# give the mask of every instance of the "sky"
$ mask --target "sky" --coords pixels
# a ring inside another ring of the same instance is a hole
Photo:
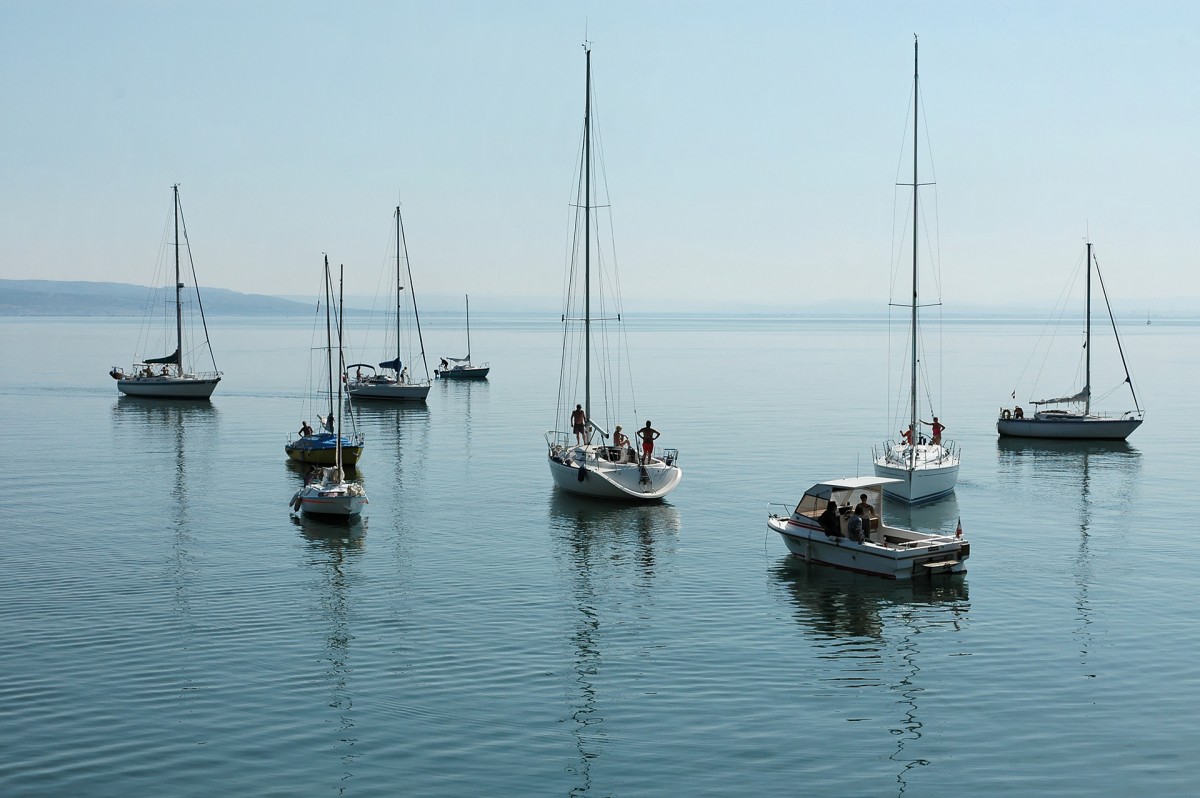
[[[386,259],[394,206],[402,202],[415,289],[425,295],[485,296],[493,302],[560,295],[583,110],[583,40],[591,40],[596,101],[625,294],[665,307],[796,306],[815,301],[887,303],[893,280],[897,183],[910,169],[904,142],[910,113],[913,33],[920,35],[922,97],[936,197],[921,194],[935,220],[940,292],[945,305],[1054,299],[1091,235],[1112,296],[1147,303],[1199,295],[1200,167],[1200,4],[1181,2],[534,2],[405,2],[0,0],[0,277],[150,283],[177,182],[201,285],[275,295],[316,295],[323,252],[346,267],[347,293],[370,294]]]

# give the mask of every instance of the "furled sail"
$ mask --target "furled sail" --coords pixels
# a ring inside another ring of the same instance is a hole
[[[177,349],[173,354],[159,358],[147,359],[143,363],[150,364],[180,364],[180,351]]]
[[[1090,396],[1090,390],[1085,388],[1078,393],[1072,396],[1032,401],[1033,405],[1057,404],[1073,402],[1084,402],[1088,400]]]
[[[401,370],[403,364],[399,358],[396,358],[391,360],[382,362],[378,364],[380,368],[391,369],[398,372]]]

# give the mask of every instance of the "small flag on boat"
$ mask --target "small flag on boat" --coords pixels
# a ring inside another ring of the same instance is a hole
[[[960,516],[958,519],[955,535],[956,538],[961,538],[963,533],[962,531],[961,518]]]

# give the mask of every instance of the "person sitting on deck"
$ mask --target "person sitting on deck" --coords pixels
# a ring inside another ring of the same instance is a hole
[[[817,519],[827,536],[839,538],[843,536],[840,530],[840,524],[838,516],[838,509],[836,501],[830,500],[825,510]]]
[[[299,437],[308,437],[313,435],[313,428],[309,425],[306,420],[302,421],[302,425],[298,433]]]
[[[849,516],[847,533],[849,538],[856,542],[862,542],[864,538],[864,522],[862,505],[859,505],[854,508],[853,513]]]
[[[1013,418],[1018,419],[1024,419],[1024,414],[1023,410],[1020,406],[1016,406],[1013,414]]]

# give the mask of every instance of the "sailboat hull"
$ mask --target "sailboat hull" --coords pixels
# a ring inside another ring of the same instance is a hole
[[[329,466],[337,466],[337,453],[336,442],[331,434],[298,439],[285,445],[285,452],[292,461],[308,465]],[[349,438],[343,437],[342,454],[342,464],[348,466],[356,466],[364,447],[352,443]]]
[[[885,455],[874,460],[874,472],[876,476],[899,480],[885,486],[883,492],[888,498],[915,505],[933,502],[951,494],[955,489],[959,467],[959,460],[956,454],[938,445],[930,444],[921,444],[917,446],[915,462],[911,462],[910,447],[901,444],[892,446]]]
[[[595,447],[588,446],[551,454],[547,461],[557,488],[579,495],[622,501],[643,502],[660,500],[677,487],[683,475],[679,466],[655,459],[644,467],[636,463],[615,463],[595,457]]]
[[[998,419],[997,424],[998,434],[1003,437],[1016,437],[1073,440],[1124,440],[1142,424],[1142,418],[1109,418],[1073,414],[1046,418]]]
[[[436,372],[437,376],[443,379],[486,379],[490,371],[490,367],[464,367],[443,370]]]
[[[124,395],[147,398],[180,399],[209,399],[220,380],[220,376],[211,378],[195,377],[155,376],[151,377],[125,377],[117,381],[118,390]]]
[[[347,387],[347,393],[354,399],[388,400],[425,402],[431,387],[428,383],[405,384],[384,382],[350,382]]]

